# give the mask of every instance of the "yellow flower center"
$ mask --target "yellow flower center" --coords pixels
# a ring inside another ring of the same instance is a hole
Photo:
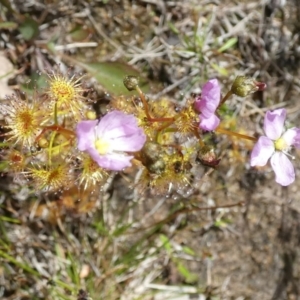
[[[27,134],[32,134],[32,130],[34,129],[34,125],[33,112],[32,112],[28,110],[20,112],[17,115],[16,113],[16,117],[15,121],[19,131],[23,133],[22,134],[26,135]]]
[[[50,90],[53,96],[58,102],[63,103],[70,101],[74,98],[75,94],[75,90],[73,85],[66,81],[61,79],[58,79],[51,82]]]
[[[108,153],[109,149],[109,143],[106,141],[102,139],[97,139],[95,143],[95,147],[97,151],[98,151],[100,155],[104,155]]]
[[[280,138],[274,142],[275,148],[276,150],[281,151],[287,150],[289,147],[283,138]]]

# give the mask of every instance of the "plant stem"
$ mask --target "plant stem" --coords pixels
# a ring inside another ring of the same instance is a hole
[[[139,87],[138,85],[136,88],[136,90],[138,93],[140,97],[144,107],[145,113],[149,121],[150,120],[152,119],[150,115],[149,110],[148,104],[143,93]]]
[[[174,120],[174,118],[173,117],[169,118],[170,117],[165,118],[161,117],[162,118],[152,118],[149,111],[149,107],[144,95],[140,88],[137,85],[136,90],[138,93],[143,104],[143,105],[147,119],[151,122],[168,122],[166,121],[173,122]]]
[[[51,165],[51,163],[52,153],[51,153],[54,140],[57,133],[57,131],[53,131],[51,136],[49,145],[48,150],[48,163],[50,167]]]
[[[54,107],[54,124],[57,125],[58,123],[57,108],[57,102],[56,100]]]
[[[224,134],[237,137],[240,138],[250,140],[256,142],[257,140],[257,138],[250,136],[241,134],[234,132],[232,132],[228,130],[221,128],[217,128],[215,131],[215,132]]]
[[[224,101],[227,101],[229,97],[231,97],[233,94],[231,90],[229,90],[225,96],[224,96],[219,105],[218,108],[224,103],[226,102]]]
[[[196,130],[195,128],[194,133],[198,140],[201,147],[204,147],[205,145],[205,144],[202,140],[200,135],[197,129]]]

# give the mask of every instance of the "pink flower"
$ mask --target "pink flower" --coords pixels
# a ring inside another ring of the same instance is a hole
[[[128,115],[119,111],[113,111],[108,113],[100,120],[88,120],[79,122],[76,129],[76,132],[78,140],[78,149],[81,151],[86,151],[99,166],[110,170],[119,171],[131,165],[131,160],[133,157],[123,152],[133,152],[141,150],[146,140],[146,137],[142,129],[138,127],[136,118],[132,115]]]
[[[300,129],[295,127],[284,131],[284,123],[286,116],[286,109],[277,109],[272,112],[268,111],[265,116],[264,123],[264,131],[266,135],[259,138],[252,151],[250,162],[251,166],[262,166],[266,165],[269,159],[276,176],[276,182],[283,186],[289,186],[295,179],[295,172],[292,164],[288,157],[289,156],[288,152],[292,145],[300,149]]]
[[[199,127],[204,130],[211,131],[217,128],[221,120],[214,114],[220,102],[220,87],[217,79],[212,79],[203,85],[202,92],[200,97],[196,99],[195,104],[194,103],[196,109],[201,112],[200,115],[200,122]]]

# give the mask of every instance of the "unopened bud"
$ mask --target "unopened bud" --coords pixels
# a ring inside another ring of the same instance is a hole
[[[201,148],[198,154],[198,158],[203,165],[212,167],[216,167],[219,163],[221,159],[217,157],[217,156],[213,148],[206,146],[202,148]]]
[[[86,118],[89,120],[95,120],[97,117],[96,112],[91,110],[89,111],[87,111],[86,114]]]
[[[237,76],[232,85],[231,90],[232,93],[241,97],[245,97],[252,93],[253,93],[260,90],[261,91],[265,89],[267,85],[266,84],[262,82],[258,82],[252,78],[251,77],[241,76]]]
[[[49,144],[48,140],[44,138],[40,138],[38,141],[38,146],[41,148],[47,148]]]
[[[130,91],[136,90],[137,86],[138,88],[139,82],[139,78],[136,76],[130,75],[126,75],[123,81],[123,82],[126,88]]]

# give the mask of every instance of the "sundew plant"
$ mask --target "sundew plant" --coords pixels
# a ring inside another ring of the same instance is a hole
[[[0,0],[0,299],[92,300],[243,299],[300,299],[300,203],[299,199],[300,107],[298,101],[300,86],[299,24],[300,14],[300,1],[209,1],[205,0],[161,1],[98,0],[94,1],[34,1]]]
[[[266,113],[263,126],[264,135],[259,137],[250,136],[226,129],[222,121],[226,119],[226,110],[221,109],[234,93],[241,98],[266,88],[266,84],[243,76],[238,76],[227,91],[222,90],[218,79],[213,78],[201,84],[201,93],[189,96],[183,104],[167,98],[152,99],[150,95],[145,95],[139,86],[139,81],[137,77],[129,75],[124,78],[124,85],[128,90],[137,92],[138,96],[113,98],[107,106],[105,113],[99,116],[94,109],[95,105],[87,97],[87,89],[84,85],[84,78],[53,71],[48,74],[48,86],[44,91],[37,90],[32,97],[17,94],[7,98],[0,108],[5,117],[4,136],[4,145],[1,158],[6,162],[6,171],[19,180],[26,179],[26,184],[34,191],[58,192],[78,186],[79,190],[92,192],[102,188],[112,173],[129,172],[133,174],[131,186],[141,193],[169,196],[174,191],[178,192],[185,190],[193,191],[193,182],[202,180],[198,168],[203,165],[217,170],[222,158],[215,136],[221,134],[250,142],[249,161],[252,168],[259,168],[270,163],[275,175],[275,181],[282,186],[288,186],[294,182],[295,174],[290,151],[292,147],[300,148],[300,129],[294,127],[285,129],[286,109],[277,109]]]

